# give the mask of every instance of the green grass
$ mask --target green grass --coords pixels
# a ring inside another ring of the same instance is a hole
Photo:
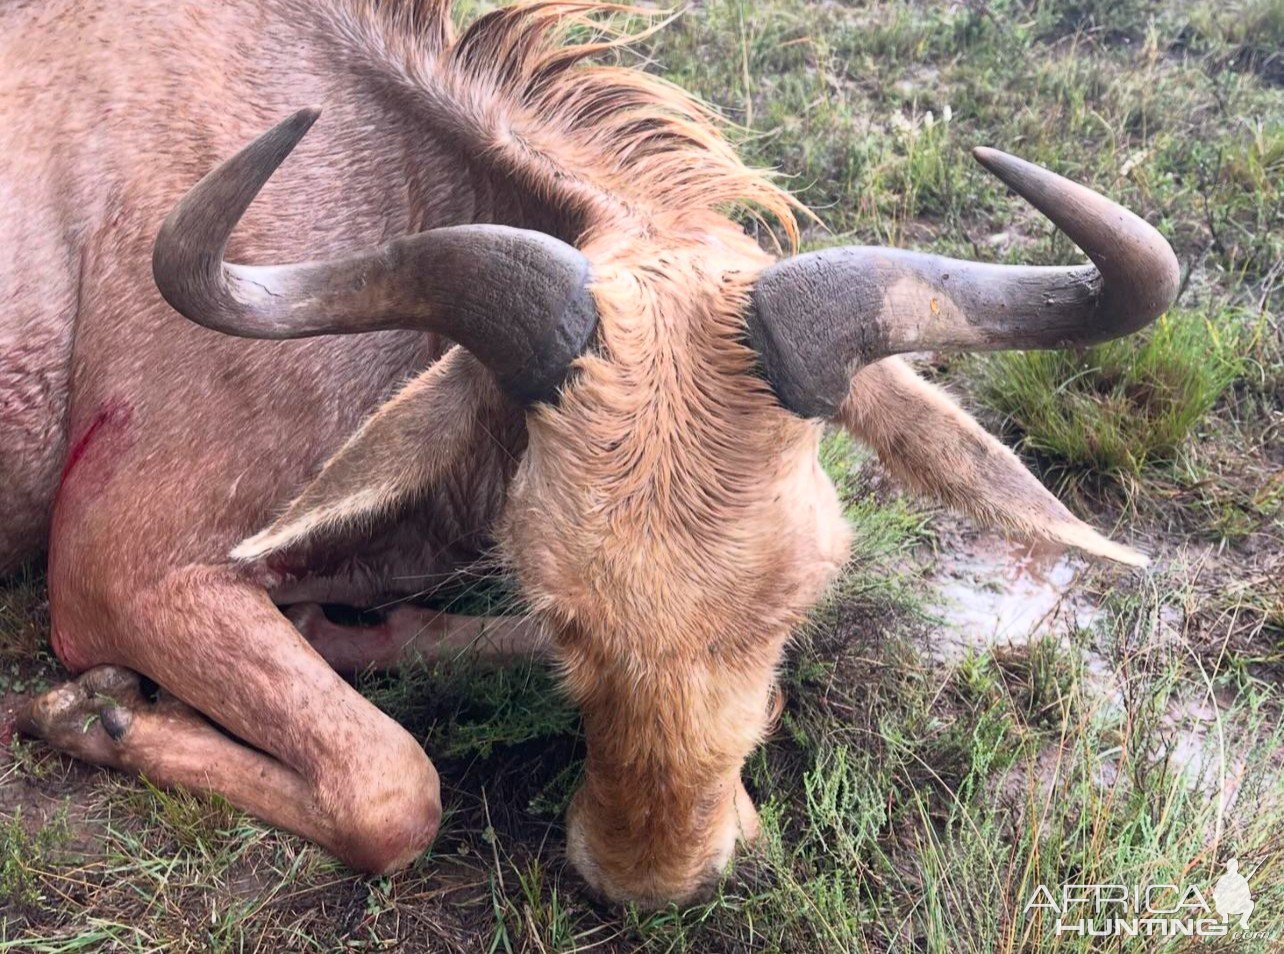
[[[68,836],[65,811],[32,830],[26,827],[20,809],[0,825],[0,910],[18,910],[33,908],[49,900],[40,890],[40,870],[52,860],[53,853],[64,844]]]
[[[1079,351],[1071,350],[999,353],[982,362],[978,392],[987,405],[1004,414],[1020,435],[1023,446],[1062,465],[1104,475],[1138,475],[1148,465],[1171,459],[1195,433],[1197,427],[1240,374],[1245,337],[1238,314],[1206,316],[1177,310],[1163,317],[1140,338],[1121,339]]]
[[[1284,343],[1279,310],[1284,298],[1284,6],[1280,1],[984,0],[959,4],[708,0],[644,45],[649,65],[716,103],[735,124],[750,161],[778,169],[824,221],[805,241],[894,243],[991,261],[1065,264],[1082,256],[968,158],[975,144],[1003,147],[1105,191],[1149,218],[1174,242],[1186,280],[1177,309],[1146,335],[1083,352],[934,359],[927,369],[995,426],[1008,419],[1035,464],[1128,484],[1125,504],[1109,494],[1068,499],[1085,517],[1155,555],[1156,570],[1128,577],[1093,570],[1075,588],[1100,610],[1084,627],[941,659],[945,633],[930,598],[960,531],[956,524],[890,490],[865,453],[843,434],[827,437],[821,459],[838,484],[857,538],[850,569],[798,638],[780,679],[787,701],[777,730],[746,765],[745,781],[762,810],[763,843],[743,856],[712,902],[684,911],[605,910],[589,902],[563,860],[563,811],[583,765],[578,717],[539,665],[489,671],[467,662],[360,680],[359,687],[425,744],[441,773],[446,816],[439,840],[411,869],[386,878],[355,877],[315,847],[263,826],[222,804],[75,765],[34,744],[15,743],[0,768],[0,951],[161,950],[657,951],[1087,951],[1101,948],[1052,928],[1027,902],[1036,886],[1071,882],[1212,884],[1226,858],[1238,855],[1255,894],[1254,940],[1209,948],[1272,951],[1284,944],[1284,731],[1280,717],[1284,659]],[[0,586],[0,691],[26,692],[60,677],[48,656],[43,581],[33,572]],[[450,600],[457,611],[507,608],[515,595],[502,582],[472,581]],[[1186,950],[1178,940],[1127,949]],[[1222,801],[1224,772],[1239,794]]]

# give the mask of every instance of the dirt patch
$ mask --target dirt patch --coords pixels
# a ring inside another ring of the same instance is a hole
[[[1027,654],[1034,643],[1051,638],[1083,663],[1082,690],[1091,695],[1088,703],[1104,716],[1126,719],[1131,690],[1128,680],[1147,678],[1144,670],[1134,673],[1128,651],[1101,632],[1108,616],[1102,605],[1102,570],[1058,544],[1020,544],[993,533],[965,528],[945,519],[940,547],[929,575],[934,590],[928,608],[941,623],[925,638],[924,653],[947,666],[990,651],[1000,657]],[[1200,691],[1199,687],[1172,695],[1160,717],[1167,748],[1162,756],[1193,785],[1232,802],[1245,772],[1237,728],[1225,721],[1236,700],[1226,691]],[[1148,653],[1161,646],[1180,654],[1196,634],[1179,604],[1160,602],[1146,621]],[[1184,550],[1176,562],[1189,572],[1192,564],[1180,561]],[[1196,574],[1204,559],[1195,557]]]

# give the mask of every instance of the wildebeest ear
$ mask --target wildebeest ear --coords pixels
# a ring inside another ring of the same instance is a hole
[[[853,376],[848,399],[840,407],[838,418],[856,437],[872,447],[888,470],[912,489],[935,498],[951,508],[1023,537],[1056,541],[1100,557],[1135,566],[1147,565],[1145,555],[1105,538],[1070,513],[1020,462],[1014,453],[987,432],[939,389],[921,379],[896,357],[869,364]]]
[[[470,353],[457,346],[378,409],[325,465],[322,470],[271,526],[240,543],[230,554],[234,560],[254,560],[319,534],[369,521],[417,498],[475,449],[480,418],[503,406],[505,400],[492,375]]]

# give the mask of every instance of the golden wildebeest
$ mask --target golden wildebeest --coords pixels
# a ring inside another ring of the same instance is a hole
[[[733,154],[704,106],[640,71],[587,63],[604,43],[570,44],[563,29],[606,5],[542,1],[496,10],[456,34],[447,0],[34,0],[0,7],[0,290],[1,567],[47,554],[55,652],[78,678],[33,701],[19,725],[72,755],[171,785],[216,792],[244,810],[316,841],[359,870],[390,871],[424,851],[440,823],[439,778],[420,745],[335,672],[478,638],[484,623],[402,606],[379,625],[342,627],[317,606],[394,601],[495,549],[514,571],[531,615],[487,630],[483,642],[498,652],[547,651],[583,714],[589,760],[567,821],[568,856],[590,885],[612,898],[652,903],[696,897],[757,825],[739,770],[763,732],[783,646],[845,559],[849,534],[816,452],[825,420],[846,426],[910,486],[1010,530],[1130,563],[1142,558],[1081,524],[995,439],[892,355],[913,350],[1043,348],[1100,341],[1139,329],[1172,303],[1179,273],[1170,247],[1141,219],[1087,189],[998,151],[977,150],[981,163],[1053,220],[1095,263],[1073,268],[1004,267],[879,248],[839,248],[777,261],[728,216],[750,207],[796,238],[795,201]],[[162,687],[158,700],[139,693],[138,673]]]

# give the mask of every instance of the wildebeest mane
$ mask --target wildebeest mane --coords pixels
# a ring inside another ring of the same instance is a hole
[[[737,210],[778,223],[790,244],[797,243],[796,201],[764,172],[746,167],[727,142],[719,114],[682,89],[642,69],[602,61],[658,27],[656,11],[612,3],[527,0],[486,13],[457,32],[452,0],[347,0],[351,21],[366,43],[374,44],[401,84],[418,94],[435,123],[466,145],[469,154],[545,199],[583,228],[649,229],[653,217],[690,211]],[[641,18],[655,26],[631,32],[618,21],[636,24]]]

